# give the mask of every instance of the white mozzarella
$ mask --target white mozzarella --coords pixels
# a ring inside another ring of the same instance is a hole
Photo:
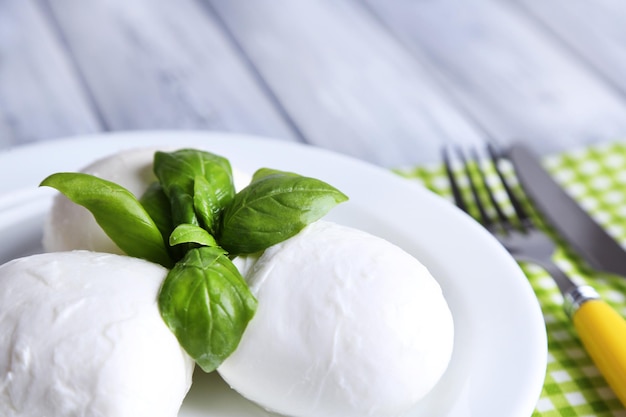
[[[296,236],[266,250],[258,259],[236,260],[258,300],[258,310],[248,327],[238,348],[219,368],[220,375],[242,395],[270,410],[296,417],[339,417],[392,416],[412,407],[432,389],[448,366],[453,346],[453,319],[439,285],[424,266],[413,257],[389,242],[361,231],[319,220]]]
[[[0,415],[7,417],[77,416],[104,417],[175,417],[191,384],[193,362],[183,350],[160,316],[157,305],[157,293],[168,270],[157,265],[139,259],[109,254],[77,251],[32,256],[15,260],[0,266],[0,399]]]

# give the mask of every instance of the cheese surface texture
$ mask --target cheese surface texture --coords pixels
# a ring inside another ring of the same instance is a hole
[[[157,265],[136,258],[82,251],[32,255],[0,266],[0,399],[0,415],[7,417],[139,417],[175,417],[190,386],[194,363],[182,349],[160,316],[157,305],[157,293],[168,270]]]
[[[412,256],[389,242],[361,231],[319,220],[294,237],[266,250],[258,259],[246,258],[235,260],[258,299],[258,310],[248,327],[239,347],[219,368],[220,375],[242,395],[270,410],[296,417],[338,417],[393,416],[412,407],[431,390],[445,371],[452,353],[454,332],[452,316],[439,285],[424,266]]]

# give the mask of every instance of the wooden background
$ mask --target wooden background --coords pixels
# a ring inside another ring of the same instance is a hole
[[[592,143],[626,139],[626,2],[622,0],[142,0],[0,0],[0,150],[33,142],[104,131],[174,129],[232,131],[307,143],[343,152],[388,168],[437,161],[442,143],[479,144],[488,141],[503,144],[524,139],[539,153],[555,152]]]

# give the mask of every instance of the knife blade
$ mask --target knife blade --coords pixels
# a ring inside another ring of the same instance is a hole
[[[571,246],[574,250],[586,260],[591,267],[600,271],[626,276],[626,250],[605,231],[552,177],[544,168],[538,157],[524,145],[516,143],[508,149],[507,157],[512,162],[517,177],[524,191],[531,199],[534,205],[547,221]]]

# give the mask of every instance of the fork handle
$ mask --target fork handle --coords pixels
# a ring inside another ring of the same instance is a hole
[[[591,358],[623,405],[626,405],[626,320],[604,301],[600,299],[592,299],[582,303],[572,315],[572,319],[581,340]]]

